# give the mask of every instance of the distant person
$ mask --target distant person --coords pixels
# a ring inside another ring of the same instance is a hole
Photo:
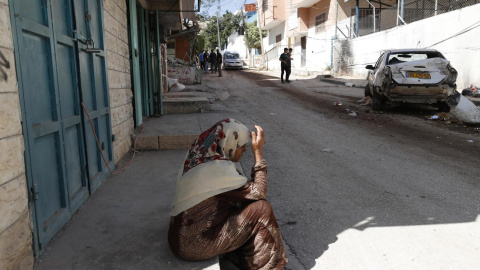
[[[202,51],[199,55],[200,65],[200,69],[204,70],[204,52]]]
[[[204,69],[205,73],[208,73],[208,65],[209,55],[207,49],[204,54]]]
[[[289,83],[290,68],[288,64],[289,55],[288,52],[288,48],[284,48],[284,53],[281,54],[279,59],[281,62],[281,81],[282,83],[286,82]],[[286,74],[285,81],[284,81],[283,77],[284,73]]]
[[[216,53],[217,61],[217,65],[216,65],[218,68],[218,73],[219,73],[218,77],[222,77],[222,55],[218,49],[217,50],[217,55]]]
[[[209,55],[211,67],[210,67],[212,75],[215,71],[216,73],[216,64],[217,60],[216,55],[213,49],[212,49],[210,54]]]

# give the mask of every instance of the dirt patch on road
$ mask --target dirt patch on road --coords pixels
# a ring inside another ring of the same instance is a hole
[[[244,71],[237,74],[262,87],[276,88],[278,92],[288,96],[291,100],[301,104],[306,109],[323,114],[328,118],[334,118],[342,121],[347,125],[359,126],[371,131],[372,136],[388,136],[402,145],[407,141],[416,143],[420,147],[425,148],[440,155],[448,156],[454,160],[470,155],[476,158],[480,151],[480,126],[469,126],[457,123],[453,119],[452,124],[448,125],[441,121],[426,120],[426,116],[438,113],[433,108],[411,106],[398,108],[394,110],[379,112],[372,111],[371,106],[361,106],[355,101],[359,100],[358,91],[352,90],[353,95],[329,93],[321,90],[334,87],[316,80],[300,80],[282,84],[278,78],[250,71]],[[335,106],[334,101],[342,101],[342,106]],[[353,111],[357,113],[354,118],[348,114]]]

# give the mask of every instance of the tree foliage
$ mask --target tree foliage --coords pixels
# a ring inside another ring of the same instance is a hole
[[[241,23],[242,19],[240,14],[236,15],[228,11],[219,19],[220,33],[220,45],[222,49],[228,42],[228,38],[232,33],[237,32],[241,32],[242,28]],[[217,17],[215,16],[210,18],[207,22],[206,28],[204,30],[200,35],[204,35],[205,45],[205,49],[208,48],[213,49],[218,47]]]
[[[194,45],[194,53],[197,54],[198,54],[206,49],[206,43],[205,36],[203,35],[197,35],[195,36]]]
[[[250,49],[252,48],[260,50],[261,46],[259,33],[259,29],[257,26],[257,21],[254,21],[254,22],[246,24],[247,28],[248,42],[246,39],[245,42],[246,46]],[[267,31],[262,31],[262,36],[265,37],[267,36]]]

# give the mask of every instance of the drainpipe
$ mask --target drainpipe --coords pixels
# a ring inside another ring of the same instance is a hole
[[[404,0],[401,0],[401,4],[400,17],[401,21],[404,22]]]
[[[437,15],[438,1],[439,0],[435,0],[435,17]]]
[[[358,37],[358,31],[359,15],[359,0],[356,0],[356,18],[355,33],[356,37]]]
[[[156,32],[157,54],[157,58],[158,64],[157,73],[156,75],[158,79],[157,92],[157,104],[156,109],[158,115],[159,113],[162,117],[163,115],[163,111],[162,90],[162,82],[164,79],[162,76],[162,70],[161,53],[160,38],[159,27],[160,29],[159,22],[159,13],[157,10],[155,13],[155,28]]]
[[[397,17],[396,24],[398,27],[399,21],[399,14],[400,0],[398,0],[397,3]]]
[[[373,11],[373,24],[374,34],[376,31],[376,24],[375,20],[376,22],[375,17],[376,15],[375,10],[375,6],[368,0],[366,0],[371,7],[372,5]]]
[[[335,35],[331,40],[331,62],[330,67],[332,71],[333,67],[333,51],[334,47],[333,44],[334,40],[338,39],[338,33],[337,35],[338,27],[338,9],[339,3],[338,5],[338,0],[336,0],[336,10],[335,27]]]
[[[339,36],[337,35],[338,23],[338,9],[339,3],[338,5],[338,0],[336,2],[336,11],[335,26],[335,37]]]

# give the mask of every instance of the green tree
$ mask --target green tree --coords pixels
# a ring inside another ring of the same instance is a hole
[[[237,32],[241,32],[242,28],[241,23],[241,14],[235,15],[228,10],[223,16],[219,18],[220,34],[220,45],[222,49],[228,42],[228,38],[232,33]],[[217,18],[217,17],[213,15],[207,22],[206,28],[202,32],[200,35],[204,36],[205,46],[212,49],[218,46]]]
[[[257,26],[257,21],[254,21],[254,22],[246,24],[247,28],[248,38],[248,42],[246,39],[245,42],[246,46],[250,49],[255,48],[253,49],[258,49],[260,52],[261,45],[260,41],[259,30]],[[267,31],[262,31],[262,36],[265,37],[267,36]]]
[[[194,45],[194,53],[197,54],[198,54],[203,51],[206,50],[206,43],[205,36],[203,35],[197,35],[195,36]]]

